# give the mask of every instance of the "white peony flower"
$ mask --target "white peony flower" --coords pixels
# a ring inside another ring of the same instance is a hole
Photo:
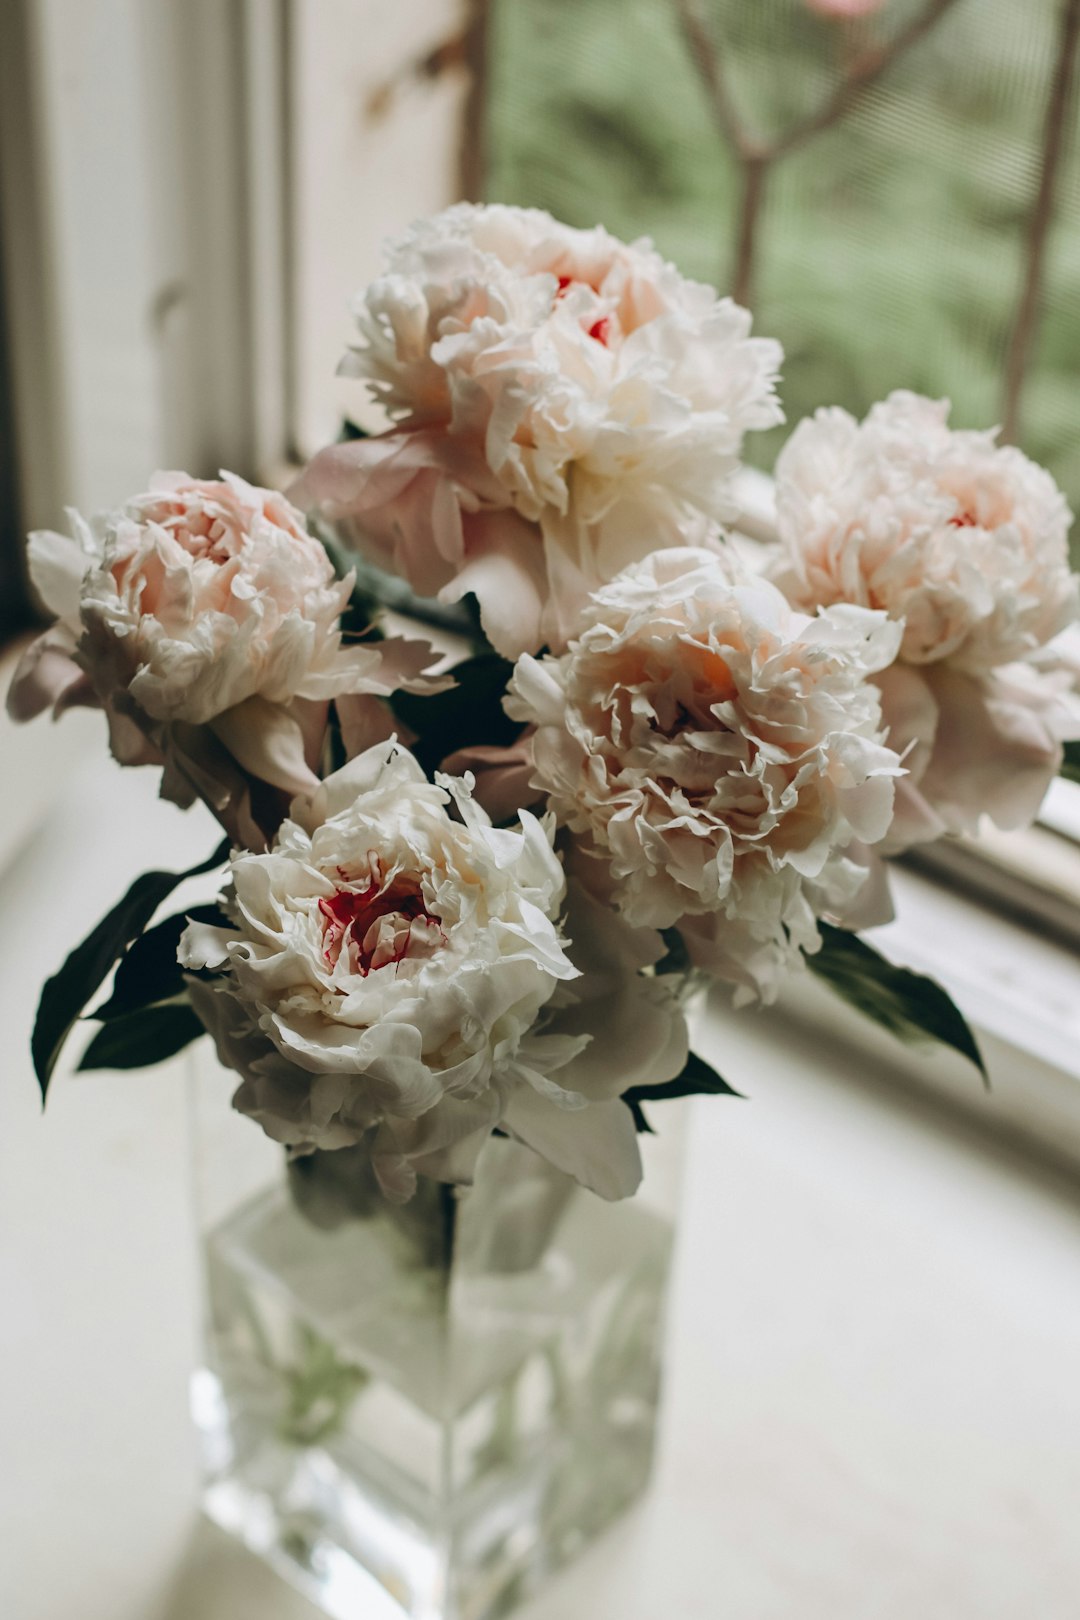
[[[954,668],[976,675],[1022,658],[1044,645],[1077,616],[1077,581],[1069,567],[1067,536],[1072,514],[1050,475],[1012,446],[997,447],[992,432],[952,431],[947,426],[949,404],[900,391],[873,407],[862,425],[840,408],[823,409],[797,427],[776,464],[777,517],[785,558],[781,583],[792,602],[808,611],[842,601],[882,609],[905,625],[900,657],[920,666],[948,659]]]
[[[541,211],[462,204],[417,225],[389,249],[387,269],[355,306],[363,345],[348,357],[342,369],[366,380],[400,428],[378,439],[331,447],[315,458],[293,495],[348,528],[353,538],[425,594],[478,594],[488,635],[503,653],[565,644],[587,593],[651,547],[685,543],[687,524],[732,516],[729,484],[746,433],[783,420],[773,389],[782,350],[773,341],[751,338],[748,312],[679,275],[646,241],[627,246],[600,229],[571,230]]]
[[[1005,829],[1030,823],[1061,764],[1063,740],[1080,736],[1080,707],[1058,665],[1054,639],[1077,617],[1078,581],[1069,568],[1067,536],[1071,515],[1051,476],[1013,447],[997,447],[993,433],[948,430],[948,404],[899,391],[874,407],[861,425],[841,409],[822,410],[798,427],[776,463],[778,525],[785,557],[774,575],[792,602],[802,608],[846,602],[883,609],[904,628],[897,662],[878,677],[889,743],[903,756],[907,774],[897,788],[895,820],[881,847],[888,854],[949,833],[974,832],[983,813]]]
[[[890,855],[948,834],[976,833],[983,814],[1005,831],[1031,825],[1050,785],[1061,769],[1064,740],[1080,738],[1080,703],[1074,689],[1075,673],[1060,665],[1050,649],[1038,666],[1029,660],[1010,664],[983,675],[972,675],[946,661],[918,667],[899,661],[875,678],[882,694],[882,712],[890,744],[901,753],[907,773],[897,785],[894,819],[879,851]]]
[[[782,970],[818,944],[817,914],[846,908],[862,886],[866,868],[847,846],[880,840],[889,825],[899,761],[882,740],[879,693],[865,678],[893,659],[901,631],[882,614],[843,605],[811,619],[793,611],[775,587],[706,550],[658,551],[595,594],[580,637],[562,658],[520,659],[506,705],[512,716],[535,723],[534,778],[557,815],[607,867],[615,899],[630,922],[657,928],[679,925],[698,964],[769,1000]]]
[[[425,644],[398,642],[349,647],[343,641],[339,618],[351,595],[352,579],[338,580],[326,551],[283,496],[226,473],[219,482],[170,473],[155,475],[149,492],[91,523],[72,512],[73,538],[46,531],[30,536],[31,578],[59,621],[24,656],[9,695],[9,710],[20,719],[83,702],[102,706],[108,715],[113,752],[120,762],[164,765],[163,794],[184,804],[200,793],[242,843],[263,841],[250,800],[252,782],[288,795],[313,788],[329,699],[388,693],[402,685],[415,685],[433,655]]]
[[[453,1181],[469,1181],[482,1144],[496,1124],[610,1198],[634,1191],[640,1172],[633,1121],[617,1094],[634,1080],[607,1065],[574,1073],[592,1032],[558,1028],[552,994],[578,977],[555,923],[566,890],[562,868],[551,846],[551,828],[524,814],[520,830],[495,829],[470,798],[467,785],[442,776],[433,787],[408,753],[392,742],[374,747],[325,781],[311,797],[296,800],[271,853],[234,855],[225,907],[232,929],[190,924],[180,947],[187,968],[221,970],[216,978],[191,981],[191,995],[225,1062],[244,1076],[234,1105],[259,1120],[268,1134],[299,1151],[368,1143],[379,1180],[391,1197],[409,1197],[418,1172]],[[654,1056],[672,1050],[671,1014],[652,1038]]]

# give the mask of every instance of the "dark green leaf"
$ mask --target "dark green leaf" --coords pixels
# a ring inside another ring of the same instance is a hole
[[[350,598],[341,615],[340,623],[343,636],[349,644],[378,642],[384,638],[376,623],[380,605],[375,595],[357,581],[353,587]],[[339,571],[339,577],[343,577],[349,570],[345,568]]]
[[[513,666],[495,653],[484,653],[463,661],[452,670],[457,686],[430,698],[398,691],[390,700],[394,715],[418,737],[412,750],[429,776],[449,754],[463,747],[481,742],[492,746],[507,746],[515,740],[523,727],[505,714],[501,704]]]
[[[226,839],[208,860],[182,873],[155,871],[141,875],[117,904],[82,943],[72,951],[58,972],[44,983],[30,1047],[44,1102],[55,1065],[67,1037],[90,998],[96,993],[116,960],[143,930],[159,906],[182,881],[222,865],[230,848]]]
[[[671,1080],[633,1087],[623,1094],[623,1100],[632,1111],[638,1130],[651,1130],[641,1106],[644,1101],[659,1101],[700,1094],[742,1096],[707,1063],[695,1053],[690,1053],[681,1074]]]
[[[655,971],[658,975],[683,974],[689,971],[691,966],[688,952],[682,936],[677,928],[673,927],[661,930],[661,935],[667,952],[656,965]]]
[[[903,1041],[934,1040],[949,1046],[968,1058],[987,1080],[985,1064],[968,1024],[947,992],[932,979],[893,964],[855,934],[823,923],[821,927],[823,942],[820,952],[806,957],[808,967],[850,1005]]]
[[[1063,779],[1073,782],[1080,783],[1080,741],[1065,742],[1063,764],[1059,774]]]
[[[204,1033],[204,1027],[190,1006],[182,1001],[144,1008],[113,1019],[99,1030],[87,1047],[78,1066],[79,1071],[99,1069],[130,1069],[146,1067],[171,1057]]]
[[[630,1109],[638,1134],[656,1134],[649,1122],[640,1103],[631,1092],[624,1095],[623,1100]]]
[[[91,1014],[101,1022],[122,1017],[145,1007],[174,999],[184,992],[184,976],[176,956],[180,938],[189,920],[198,920],[217,926],[225,925],[225,918],[216,906],[200,906],[166,918],[137,937],[117,965],[111,997]]]
[[[347,418],[343,418],[338,437],[338,443],[368,439],[372,436],[370,432]]]

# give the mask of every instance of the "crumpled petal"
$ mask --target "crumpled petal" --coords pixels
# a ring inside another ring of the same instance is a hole
[[[36,638],[22,654],[16,667],[6,698],[7,714],[16,722],[25,722],[50,709],[57,715],[78,700],[96,704],[96,699],[85,675],[72,656],[76,639],[68,625],[59,624]]]
[[[451,775],[464,776],[467,772],[474,780],[473,798],[496,823],[514,818],[522,809],[535,805],[542,794],[531,786],[533,763],[529,736],[525,735],[511,745],[504,747],[478,744],[458,750],[442,762],[442,769]]]
[[[532,724],[533,786],[543,791],[557,817],[608,872],[612,901],[634,927],[682,929],[695,964],[744,990],[773,1000],[783,975],[819,944],[816,918],[848,908],[869,870],[847,850],[883,839],[892,819],[895,782],[904,772],[892,741],[885,745],[879,691],[869,678],[893,664],[902,632],[880,612],[841,603],[811,619],[793,611],[778,589],[712,549],[689,547],[656,552],[594,594],[579,635],[562,657],[519,658],[504,706],[512,718]]]
[[[882,849],[892,854],[946,833],[975,832],[983,814],[1004,830],[1030,825],[1062,763],[1062,740],[1080,735],[1080,702],[1069,692],[1067,684],[1024,664],[1010,665],[987,676],[973,676],[946,663],[917,669],[900,667],[881,678],[884,709],[893,746],[914,745],[905,760],[911,774],[900,784],[893,823]],[[922,688],[920,702],[906,700],[917,686]],[[892,703],[898,689],[906,696],[902,707]]]

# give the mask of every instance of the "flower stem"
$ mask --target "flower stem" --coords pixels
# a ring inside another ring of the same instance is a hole
[[[748,307],[752,302],[758,225],[769,163],[765,158],[749,158],[742,163],[742,189],[734,270],[732,280],[732,295],[737,303]]]

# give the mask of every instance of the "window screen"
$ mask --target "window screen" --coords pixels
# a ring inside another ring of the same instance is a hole
[[[758,330],[780,337],[786,349],[784,397],[790,424],[822,403],[839,403],[858,413],[895,386],[953,398],[955,426],[984,426],[1010,419],[1017,442],[1050,468],[1080,510],[1080,145],[1070,71],[1075,63],[1079,0],[861,0],[862,15],[826,15],[830,0],[492,0],[488,79],[488,195],[495,199],[538,205],[578,225],[602,222],[621,235],[648,234],[687,274],[748,295]],[[745,220],[746,165],[734,157],[734,138],[767,152],[830,107],[828,121],[761,166],[759,196]],[[751,447],[754,460],[769,466],[784,429]],[[1045,232],[1035,223],[1040,188],[1053,200]],[[1042,234],[1041,273],[1031,275]]]

